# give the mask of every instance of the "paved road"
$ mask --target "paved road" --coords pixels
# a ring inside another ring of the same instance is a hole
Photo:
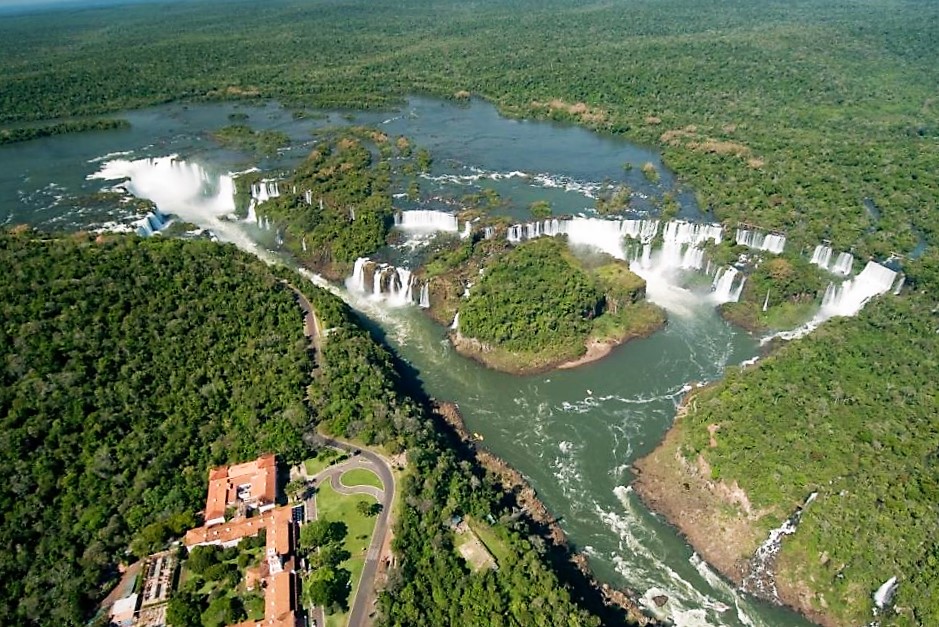
[[[326,469],[315,477],[318,482],[328,478],[333,489],[342,494],[370,494],[382,505],[367,553],[361,579],[352,604],[348,627],[362,627],[372,624],[371,616],[377,596],[376,577],[383,547],[386,543],[389,531],[389,520],[396,487],[390,461],[383,456],[348,443],[328,438],[318,437],[319,443],[354,454],[352,458],[341,464]],[[316,353],[316,359],[319,359],[323,334],[314,309],[302,292],[289,283],[284,282],[296,294],[299,303],[304,312],[304,331]],[[360,486],[348,487],[341,484],[339,478],[343,472],[356,467],[367,468],[375,472],[380,478],[385,489],[380,490],[371,486]],[[321,608],[316,608],[311,618],[316,619],[318,627],[325,625]],[[307,475],[302,464],[299,473],[308,480],[315,479]],[[307,504],[307,512],[315,514],[315,504]]]
[[[320,438],[323,444],[352,453],[358,452],[350,461],[357,460],[370,462],[359,467],[367,467],[377,473],[385,489],[380,491],[371,486],[357,486],[351,489],[341,485],[336,474],[331,475],[331,484],[333,488],[344,493],[352,493],[343,491],[354,490],[358,493],[367,493],[377,497],[383,508],[377,518],[374,532],[368,549],[360,583],[351,607],[348,627],[360,627],[372,624],[371,616],[377,596],[376,576],[380,560],[381,550],[389,531],[389,520],[396,487],[389,460],[380,455],[344,442],[326,438]],[[343,471],[357,465],[343,467]]]

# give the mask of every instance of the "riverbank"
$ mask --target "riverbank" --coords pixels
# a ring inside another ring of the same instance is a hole
[[[597,594],[605,607],[625,616],[630,623],[638,625],[655,625],[654,621],[644,614],[631,596],[627,592],[598,581],[590,570],[586,557],[572,552],[566,536],[555,518],[537,496],[536,492],[523,475],[500,458],[480,446],[466,429],[457,404],[437,401],[433,408],[433,416],[450,427],[465,449],[471,452],[476,462],[496,477],[507,495],[511,496],[521,510],[534,524],[535,528],[541,530],[540,536],[552,550],[556,557],[561,557],[564,562],[561,566],[577,574],[577,580],[570,582],[570,576],[566,577],[573,586],[587,586],[592,593]]]
[[[616,314],[606,314],[598,320],[594,330],[583,345],[564,347],[555,346],[540,352],[512,352],[462,335],[456,330],[449,332],[450,343],[458,353],[491,369],[515,375],[530,375],[543,373],[558,369],[570,369],[599,361],[606,357],[616,348],[634,339],[646,338],[664,327],[667,321],[664,310],[650,303],[640,302],[629,306]]]
[[[632,485],[637,496],[653,511],[661,515],[678,530],[692,548],[710,565],[739,588],[750,572],[751,559],[768,534],[767,517],[772,517],[776,512],[754,507],[745,491],[734,481],[730,483],[713,478],[712,469],[701,454],[690,459],[685,444],[690,437],[683,417],[690,411],[694,411],[696,390],[684,398],[673,424],[658,447],[646,456],[633,463],[636,478]],[[774,577],[779,598],[769,600],[786,606],[823,625],[837,625],[809,605],[801,602],[803,592],[790,586],[787,577]],[[709,424],[707,430],[708,447],[717,447],[720,442],[720,424]]]

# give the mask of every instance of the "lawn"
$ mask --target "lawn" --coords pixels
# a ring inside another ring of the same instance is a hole
[[[340,478],[340,482],[347,487],[362,485],[375,487],[382,490],[384,487],[379,477],[373,471],[362,468],[355,468],[342,474]]]
[[[340,565],[351,572],[352,587],[349,598],[350,604],[359,585],[368,547],[375,525],[375,518],[362,515],[357,508],[358,502],[374,503],[375,499],[367,495],[340,495],[327,484],[323,484],[316,495],[317,514],[318,518],[334,521],[344,521],[349,531],[343,546],[351,555],[350,559]],[[327,627],[342,627],[348,623],[349,613],[329,614],[326,620]]]
[[[331,448],[324,448],[319,450],[318,454],[314,457],[304,461],[304,466],[308,475],[313,476],[332,465],[346,458],[347,455]]]

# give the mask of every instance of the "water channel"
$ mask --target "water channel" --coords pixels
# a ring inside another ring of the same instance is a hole
[[[809,625],[803,618],[736,592],[701,561],[673,529],[642,506],[629,489],[631,463],[659,443],[674,416],[678,399],[689,384],[720,379],[724,368],[755,356],[758,342],[720,320],[709,301],[702,298],[671,311],[668,327],[647,339],[631,342],[602,361],[576,369],[516,378],[487,370],[451,351],[443,330],[414,307],[390,308],[371,300],[346,294],[352,304],[383,327],[394,348],[416,368],[430,396],[458,402],[470,431],[481,433],[485,445],[527,476],[577,548],[586,552],[599,579],[633,589],[651,608],[654,595],[670,597],[663,610],[678,625]],[[691,194],[681,188],[653,151],[574,127],[501,118],[486,102],[457,104],[413,97],[398,112],[329,112],[299,119],[276,104],[168,105],[120,114],[132,123],[130,129],[48,138],[0,147],[0,224],[26,223],[61,231],[130,221],[130,211],[97,208],[85,198],[115,183],[89,178],[110,161],[177,155],[205,169],[206,194],[217,193],[212,183],[219,175],[256,166],[273,176],[297,163],[311,149],[313,128],[354,123],[379,127],[390,136],[404,135],[432,152],[435,165],[420,184],[429,209],[440,199],[494,188],[507,202],[506,212],[521,217],[532,200],[549,199],[557,214],[589,211],[598,188],[606,182],[626,183],[634,190],[634,207],[639,216],[653,210],[652,199],[672,190],[680,201],[682,217],[703,220]],[[206,132],[227,125],[233,114],[247,114],[252,128],[282,130],[292,138],[291,148],[262,161],[218,146]],[[272,238],[253,225],[225,220],[219,236],[265,256]],[[204,227],[218,228],[220,219],[180,196],[176,206],[162,207]],[[639,169],[646,161],[655,164],[663,176],[656,185],[645,180]]]

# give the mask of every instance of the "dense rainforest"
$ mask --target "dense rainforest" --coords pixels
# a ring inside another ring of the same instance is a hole
[[[303,288],[330,334],[316,358],[317,376],[311,380],[312,360],[303,330],[301,310],[283,278],[301,286],[300,278],[283,268],[273,269],[230,246],[210,242],[117,236],[57,238],[24,229],[0,236],[0,257],[8,270],[0,284],[0,347],[3,357],[0,409],[6,479],[0,491],[2,551],[0,621],[4,624],[84,625],[128,546],[143,555],[191,524],[204,499],[206,468],[274,450],[287,461],[298,461],[310,452],[304,437],[316,424],[329,433],[408,452],[409,465],[395,547],[401,564],[380,604],[385,625],[480,623],[497,616],[506,624],[597,625],[598,621],[576,603],[529,539],[530,530],[516,516],[494,527],[503,539],[506,568],[472,576],[454,548],[448,520],[455,512],[502,519],[506,505],[493,479],[460,457],[430,424],[424,405],[408,395],[416,384],[399,373],[390,353],[371,338],[340,299],[308,284]]]
[[[700,464],[709,469],[708,479],[740,487],[748,497],[750,514],[732,513],[752,522],[758,541],[790,516],[813,491],[818,496],[805,510],[797,533],[784,540],[775,569],[782,599],[840,624],[863,624],[871,618],[873,591],[894,575],[900,582],[892,611],[883,616],[883,624],[930,625],[939,622],[939,458],[939,384],[939,316],[934,295],[917,289],[902,297],[885,298],[867,306],[856,319],[833,319],[800,342],[792,342],[751,369],[731,372],[725,380],[693,396],[686,414],[675,424],[678,451],[691,465]],[[707,509],[728,507],[715,497]],[[662,464],[677,465],[664,450]],[[732,525],[727,525],[728,546],[732,544]]]
[[[939,51],[934,44],[939,21],[939,6],[926,2],[869,2],[728,0],[717,7],[687,0],[570,3],[563,0],[460,3],[444,0],[409,0],[393,4],[281,0],[260,4],[243,0],[223,3],[208,1],[80,10],[51,19],[48,12],[6,16],[0,26],[0,124],[104,113],[172,100],[275,98],[293,107],[370,107],[391,105],[411,91],[445,96],[479,94],[511,114],[574,121],[664,148],[665,162],[695,189],[701,202],[728,223],[744,222],[785,231],[796,247],[830,238],[837,249],[884,256],[912,251],[920,234],[935,242],[939,184],[932,174],[938,167],[939,115],[933,87],[939,80]]]
[[[310,364],[296,298],[259,261],[230,247],[207,242],[109,237],[96,241],[80,234],[62,240],[27,231],[0,235],[0,257],[6,270],[0,283],[0,377],[0,438],[6,479],[0,486],[0,509],[4,512],[0,535],[0,624],[83,624],[131,538],[148,525],[202,508],[207,467],[275,450],[287,459],[299,459],[306,448],[301,438],[309,418],[303,402]]]

